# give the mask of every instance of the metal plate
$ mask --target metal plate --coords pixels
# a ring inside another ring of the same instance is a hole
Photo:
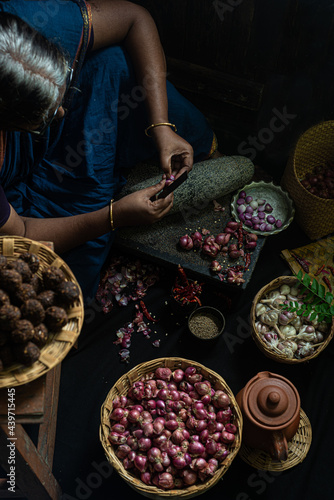
[[[270,231],[264,231],[256,230],[243,224],[244,229],[252,233],[263,236],[268,236],[276,234],[286,229],[291,223],[295,214],[295,210],[293,202],[287,192],[283,190],[280,186],[276,185],[272,182],[267,182],[261,181],[259,182],[253,182],[240,189],[233,197],[231,203],[231,212],[236,221],[240,220],[237,210],[237,201],[239,198],[239,194],[241,191],[245,191],[247,195],[252,196],[254,200],[261,199],[265,200],[265,203],[269,203],[273,209],[272,214],[276,219],[280,219],[282,221],[282,225],[280,228],[276,228]]]

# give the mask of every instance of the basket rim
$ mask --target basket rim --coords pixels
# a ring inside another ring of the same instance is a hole
[[[224,378],[216,372],[196,361],[178,357],[168,357],[164,358],[158,358],[138,364],[126,373],[121,376],[113,385],[109,391],[101,407],[101,421],[99,431],[100,440],[107,459],[125,481],[131,486],[146,496],[151,496],[152,498],[156,495],[162,498],[173,496],[177,494],[177,498],[184,498],[199,495],[213,486],[219,481],[226,472],[228,468],[239,451],[241,445],[243,421],[241,411],[233,393],[227,384]],[[114,391],[121,387],[122,390],[127,391],[126,383],[129,383],[132,375],[142,371],[141,376],[152,371],[159,366],[168,366],[172,369],[183,365],[188,366],[193,365],[205,372],[205,376],[211,377],[221,384],[225,389],[231,400],[235,417],[238,421],[238,431],[235,442],[230,454],[220,465],[213,477],[201,484],[197,484],[183,489],[163,490],[155,486],[147,485],[127,472],[118,458],[113,452],[114,448],[108,439],[109,431],[109,418],[112,408],[112,400],[115,396]],[[150,365],[155,364],[154,369]]]
[[[69,319],[66,325],[58,332],[50,335],[50,340],[46,345],[41,348],[41,354],[39,359],[31,365],[26,366],[17,362],[4,369],[0,372],[0,388],[19,386],[30,382],[44,375],[60,363],[61,363],[77,340],[81,332],[84,319],[84,307],[83,296],[81,288],[71,269],[59,255],[43,243],[29,238],[17,236],[4,235],[0,237],[0,255],[4,255],[10,260],[15,260],[20,253],[26,252],[30,252],[38,256],[40,261],[40,269],[53,265],[63,270],[68,281],[71,281],[77,285],[79,290],[79,297],[72,306],[67,309]],[[47,262],[46,258],[50,258],[51,263]],[[40,274],[38,270],[36,274]]]
[[[297,277],[292,275],[284,275],[277,277],[262,287],[253,298],[250,314],[250,317],[252,329],[252,337],[259,348],[266,356],[278,362],[289,364],[298,364],[310,361],[318,356],[327,346],[332,339],[334,334],[334,316],[333,319],[331,329],[322,346],[319,346],[314,353],[304,358],[299,359],[295,358],[290,359],[285,356],[270,350],[262,340],[255,327],[255,308],[257,303],[264,293],[268,292],[276,288],[281,283],[297,283],[298,281]]]

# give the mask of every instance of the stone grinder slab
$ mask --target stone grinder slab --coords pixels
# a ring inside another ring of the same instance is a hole
[[[116,238],[115,243],[119,249],[160,263],[166,266],[174,267],[180,264],[185,270],[196,274],[198,279],[208,281],[216,285],[229,287],[233,289],[246,287],[265,241],[265,237],[259,237],[256,249],[252,251],[251,263],[248,269],[244,274],[245,283],[239,286],[233,285],[220,281],[219,277],[210,271],[209,266],[212,259],[198,251],[186,251],[181,249],[178,244],[179,238],[185,234],[190,234],[196,230],[200,231],[205,228],[215,235],[222,232],[228,221],[232,219],[230,206],[233,193],[250,181],[254,173],[254,164],[247,158],[238,156],[221,158],[195,163],[186,181],[174,191],[174,205],[168,216],[153,225],[119,229]],[[144,164],[136,167],[129,175],[127,184],[120,194],[122,196],[157,183],[161,179],[162,171],[158,165]],[[235,264],[244,264],[241,259],[233,260],[219,256],[218,260],[223,265],[223,269]],[[223,211],[214,211],[214,201],[222,205]]]

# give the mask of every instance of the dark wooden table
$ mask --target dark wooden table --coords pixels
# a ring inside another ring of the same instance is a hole
[[[33,500],[57,500],[61,498],[61,488],[52,473],[56,428],[61,365],[59,364],[43,376],[27,384],[13,388],[5,388],[0,390],[0,464],[6,473],[6,477],[0,480],[0,498],[25,498]],[[37,430],[38,434],[36,445],[25,428],[26,423],[38,426]],[[15,494],[10,490],[12,477],[15,484]],[[9,475],[12,470],[13,476]]]

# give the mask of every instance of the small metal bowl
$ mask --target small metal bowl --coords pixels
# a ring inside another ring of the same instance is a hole
[[[188,319],[188,329],[191,334],[196,338],[200,340],[208,341],[216,339],[221,335],[224,330],[225,326],[225,319],[223,314],[217,309],[213,307],[209,306],[199,306],[196,310],[192,312]]]

